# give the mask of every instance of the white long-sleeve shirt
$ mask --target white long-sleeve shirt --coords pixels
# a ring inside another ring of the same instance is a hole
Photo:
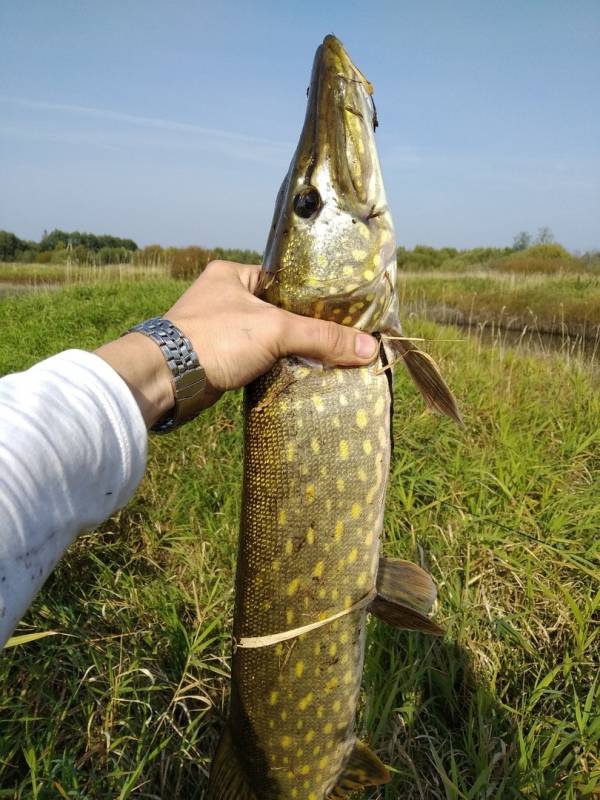
[[[147,433],[139,407],[125,382],[104,360],[94,354],[78,350],[68,350],[39,363],[27,371],[0,378],[0,648],[5,643],[57,562],[80,531],[96,526],[128,502],[144,474],[147,450]]]

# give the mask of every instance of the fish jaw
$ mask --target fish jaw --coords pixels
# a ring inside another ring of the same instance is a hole
[[[329,35],[316,52],[309,91],[307,112],[299,143],[278,195],[264,261],[268,277],[265,299],[274,304],[303,315],[332,320],[368,331],[380,330],[382,321],[392,317],[397,321],[395,234],[387,203],[374,136],[376,117],[372,96],[373,87],[356,67],[337,38]],[[307,217],[298,212],[298,202],[316,192],[311,212]]]

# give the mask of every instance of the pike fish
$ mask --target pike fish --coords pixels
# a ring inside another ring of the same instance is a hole
[[[354,732],[363,666],[367,612],[397,626],[439,634],[441,629],[427,616],[435,598],[435,586],[427,573],[409,562],[381,557],[380,544],[391,449],[391,361],[403,361],[429,405],[459,420],[457,405],[431,359],[403,338],[397,313],[395,232],[387,204],[374,138],[377,121],[372,86],[352,62],[339,40],[328,35],[316,52],[308,96],[308,107],[300,141],[278,195],[264,262],[264,298],[275,305],[303,315],[335,321],[381,335],[380,356],[369,368],[330,368],[293,358],[284,358],[246,389],[243,500],[236,584],[230,714],[212,766],[208,800],[333,800],[390,780],[389,772],[374,752]]]

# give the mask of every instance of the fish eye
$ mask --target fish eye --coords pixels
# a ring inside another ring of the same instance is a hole
[[[293,206],[295,213],[302,218],[307,219],[315,215],[319,210],[321,206],[321,200],[319,192],[314,187],[310,186],[305,188],[294,197]]]

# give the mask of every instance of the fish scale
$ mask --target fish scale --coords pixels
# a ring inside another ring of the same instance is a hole
[[[279,192],[263,267],[264,300],[294,312],[350,325],[380,335],[380,355],[371,366],[359,368],[327,368],[286,357],[246,389],[244,408],[244,483],[236,582],[230,712],[210,773],[208,800],[335,800],[391,779],[387,769],[354,731],[363,668],[367,611],[396,626],[438,634],[442,631],[427,615],[436,596],[431,578],[420,567],[395,559],[380,558],[380,545],[391,449],[391,362],[399,355],[429,405],[460,420],[455,402],[431,359],[402,337],[398,314],[394,229],[387,203],[373,137],[376,121],[371,85],[353,64],[338,39],[328,35],[315,56],[305,122],[296,153]]]

